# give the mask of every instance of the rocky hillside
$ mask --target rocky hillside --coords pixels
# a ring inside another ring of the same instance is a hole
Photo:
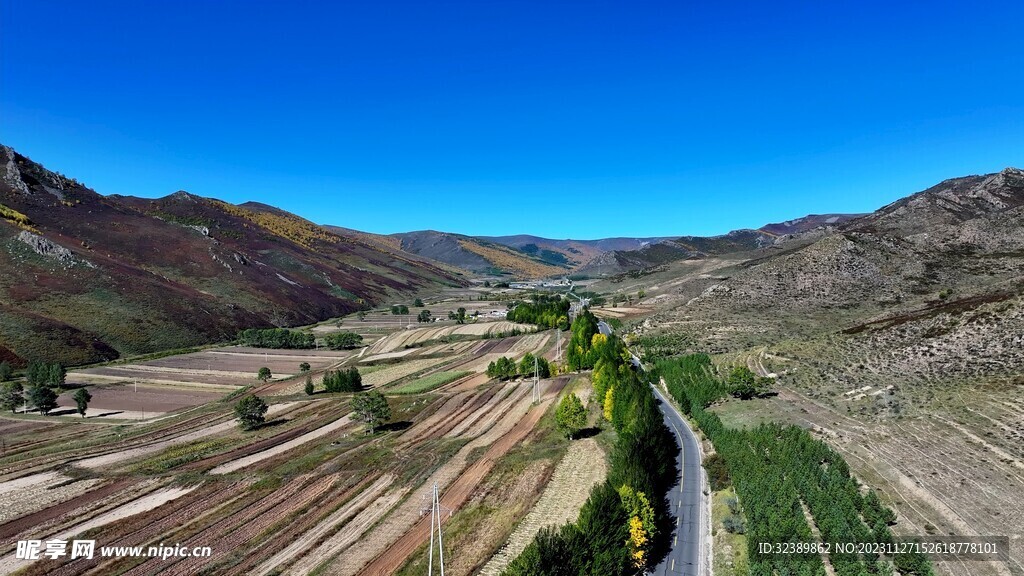
[[[587,262],[577,270],[579,274],[596,277],[614,276],[633,271],[647,271],[678,261],[754,251],[774,245],[784,240],[809,233],[821,233],[863,215],[856,214],[828,214],[824,215],[811,215],[780,223],[769,224],[755,230],[743,229],[730,232],[724,235],[708,237],[690,236],[654,239],[638,248],[612,248]]]
[[[873,303],[886,307],[927,297],[945,300],[1019,279],[1024,261],[1024,172],[1010,168],[996,174],[952,179],[842,225],[815,242],[792,249],[782,242],[783,253],[747,262],[744,270],[725,283],[710,288],[701,298],[705,300],[736,300],[750,307],[841,308]]]
[[[0,356],[21,363],[31,359],[52,359],[74,364],[231,338],[240,327],[302,324],[344,314],[397,293],[410,293],[430,286],[460,284],[463,279],[431,262],[320,227],[289,213],[256,203],[240,206],[181,192],[157,200],[100,195],[74,180],[48,170],[5,146],[0,151],[0,267],[5,273],[0,276]]]
[[[710,352],[727,354],[768,353],[779,371],[789,371],[788,379],[818,393],[840,394],[855,385],[872,385],[881,389],[894,383],[916,384],[914,401],[928,401],[930,385],[955,381],[971,385],[996,382],[1024,384],[1019,378],[1024,361],[1024,171],[1009,168],[995,174],[952,179],[828,230],[792,235],[738,263],[724,261],[710,274],[679,275],[672,280],[673,292],[659,296],[668,304],[639,329],[647,334],[666,331],[686,333]],[[869,403],[857,409],[873,410],[878,407]]]

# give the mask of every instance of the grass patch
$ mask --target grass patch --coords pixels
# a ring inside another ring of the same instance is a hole
[[[728,574],[736,576],[746,576],[749,572],[747,553],[747,535],[731,533],[724,528],[724,520],[733,515],[728,504],[728,500],[737,498],[733,486],[726,489],[712,493],[712,532],[714,540],[713,572],[720,574]]]
[[[214,439],[194,442],[168,448],[156,456],[134,465],[130,468],[131,472],[141,474],[157,474],[166,472],[181,465],[202,459],[218,452],[235,443],[229,439]]]
[[[471,374],[469,371],[443,371],[427,376],[418,379],[398,387],[390,391],[390,393],[397,394],[418,394],[430,391],[438,387],[449,383]]]

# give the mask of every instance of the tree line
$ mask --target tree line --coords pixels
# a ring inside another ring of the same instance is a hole
[[[513,379],[517,376],[532,377],[535,373],[535,368],[539,378],[549,378],[551,374],[551,366],[547,359],[539,356],[535,357],[532,353],[526,353],[518,364],[513,360],[504,356],[495,361],[490,362],[486,371],[488,377],[503,380]]]
[[[10,381],[13,377],[13,371],[9,363],[5,362],[0,363],[0,398],[0,409],[9,410],[14,414],[19,407],[34,407],[43,415],[47,415],[58,406],[57,400],[61,388],[65,386],[67,371],[61,363],[29,362],[25,372],[26,389],[20,382]],[[83,418],[93,395],[84,388],[78,388],[71,397],[76,402],[76,410]]]
[[[587,340],[584,356],[608,368],[603,382],[605,398],[611,398],[605,415],[618,434],[610,459],[608,479],[594,488],[575,522],[557,528],[543,529],[505,571],[504,576],[578,576],[596,574],[612,576],[643,574],[660,552],[664,550],[672,527],[666,495],[676,479],[676,455],[678,448],[674,437],[666,426],[653,393],[630,363],[624,344],[615,335],[594,340],[592,334]],[[573,323],[573,332],[584,335],[592,328],[596,334],[596,320],[587,310]]]
[[[252,347],[282,349],[307,349],[315,347],[315,336],[311,333],[297,331],[280,328],[263,329],[249,328],[239,332],[237,340],[243,345]]]
[[[655,371],[664,379],[669,393],[698,425],[714,446],[716,457],[705,462],[713,482],[719,490],[730,482],[735,488],[747,521],[745,526],[751,574],[823,575],[825,571],[820,555],[760,554],[757,543],[812,542],[813,533],[803,511],[806,506],[824,542],[893,542],[890,524],[895,523],[895,514],[881,503],[873,491],[864,492],[840,454],[802,428],[771,423],[748,429],[727,428],[717,415],[708,409],[715,401],[731,393],[743,398],[750,379],[743,371],[737,369],[725,383],[714,375],[710,358],[702,353],[681,358],[660,360]],[[924,576],[933,574],[929,561],[920,554],[901,554],[887,560],[871,554],[846,554],[833,552],[828,558],[837,576],[891,575],[893,565],[903,574]]]
[[[515,322],[535,325],[542,329],[558,328],[564,330],[569,328],[568,313],[571,304],[559,295],[534,294],[531,301],[522,301],[514,303],[506,314],[506,319]]]

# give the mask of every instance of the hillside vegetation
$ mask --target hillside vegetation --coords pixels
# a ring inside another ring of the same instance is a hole
[[[1,148],[0,159],[7,167],[0,185],[0,268],[6,272],[0,278],[0,357],[22,366],[29,360],[54,360],[69,365],[101,361],[127,354],[144,353],[232,339],[241,328],[307,324],[348,313],[385,301],[394,294],[409,294],[439,286],[463,284],[463,280],[450,270],[412,256],[331,232],[290,213],[258,205],[239,206],[182,192],[154,200],[122,196],[102,196],[75,181],[47,170],[6,146]]]

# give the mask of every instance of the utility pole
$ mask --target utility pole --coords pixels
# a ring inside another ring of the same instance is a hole
[[[452,510],[441,506],[439,500],[439,492],[437,483],[435,482],[432,490],[430,512],[431,510],[430,530],[431,530],[428,561],[428,576],[433,576],[434,542],[434,533],[436,527],[439,559],[440,572],[440,576],[444,576],[444,569],[443,546],[441,523],[442,513],[446,510],[450,518],[452,514]],[[426,508],[424,507],[421,511],[421,515],[425,514]]]
[[[535,371],[533,387],[533,400],[534,404],[539,403],[540,399],[539,388],[539,360],[535,355]]]
[[[137,377],[134,381],[134,390],[136,398],[137,402],[138,400],[137,391],[138,385],[138,380]],[[144,405],[140,402],[139,401],[142,414],[142,420],[145,420],[145,414]]]

